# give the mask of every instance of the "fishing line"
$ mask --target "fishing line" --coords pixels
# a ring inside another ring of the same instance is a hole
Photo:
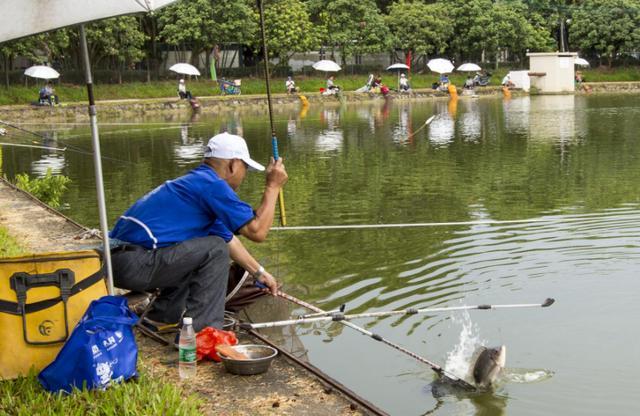
[[[575,222],[584,220],[586,216],[571,218],[535,218],[516,220],[488,220],[470,221],[448,222],[412,223],[371,224],[337,225],[302,226],[272,227],[271,230],[278,231],[297,231],[320,230],[342,230],[365,229],[403,228],[433,227],[444,226],[479,225],[492,225],[538,223],[571,222]]]
[[[3,124],[7,126],[18,130],[35,136],[43,140],[51,140],[52,138],[7,122],[0,119],[0,124]],[[65,151],[69,151],[74,152],[81,154],[88,155],[93,155],[93,153],[85,150],[81,148],[67,143],[61,139],[57,139],[55,140],[65,146]],[[100,159],[106,160],[133,165],[136,163],[124,160],[102,155]],[[42,146],[45,149],[51,150],[55,150],[58,148]]]

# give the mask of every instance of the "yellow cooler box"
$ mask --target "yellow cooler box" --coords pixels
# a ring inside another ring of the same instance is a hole
[[[93,250],[73,252],[40,254],[21,257],[0,259],[0,379],[8,379],[27,374],[31,366],[39,371],[55,359],[57,354],[92,300],[97,299],[107,294],[107,290],[99,254]]]

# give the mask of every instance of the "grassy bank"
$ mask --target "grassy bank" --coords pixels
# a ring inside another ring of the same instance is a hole
[[[8,233],[6,229],[0,226],[0,258],[17,256],[23,254],[23,250],[14,238],[10,235]]]
[[[95,94],[98,100],[109,100],[177,97],[177,81],[138,82],[122,84],[99,84],[95,86]],[[580,69],[586,82],[605,82],[640,81],[640,68],[636,67],[611,68]],[[39,87],[35,85],[26,87],[15,85],[8,89],[0,88],[0,105],[28,104],[36,100]],[[62,83],[54,85],[56,92],[59,96],[62,103],[81,102],[86,101],[86,88],[82,85],[74,85]],[[187,88],[196,96],[213,96],[221,94],[218,84],[202,77],[198,80],[187,80]],[[307,92],[318,92],[325,84],[324,74],[319,73],[313,77],[295,77],[296,82],[302,93]],[[340,86],[347,91],[353,91],[363,86],[367,79],[367,75],[344,75],[336,73],[336,84]],[[242,82],[242,94],[266,94],[264,79],[260,78],[244,78]],[[413,88],[428,88],[438,79],[438,75],[433,73],[426,74],[411,74],[410,81]],[[491,85],[499,85],[504,75],[508,72],[508,68],[501,68],[497,70],[492,70]],[[398,81],[396,75],[392,73],[381,71],[383,82],[394,89]],[[272,92],[277,93],[285,92],[284,84],[285,78],[273,78],[272,83]],[[462,73],[455,73],[450,76],[451,83],[460,87],[463,85],[466,75]]]
[[[103,391],[77,391],[70,395],[50,394],[43,389],[37,380],[35,373],[15,380],[0,381],[0,414],[20,416],[53,415],[77,416],[128,415],[142,416],[169,415],[192,416],[200,415],[199,406],[203,403],[195,395],[185,396],[182,389],[154,375],[148,370],[142,369],[139,380],[127,382]]]

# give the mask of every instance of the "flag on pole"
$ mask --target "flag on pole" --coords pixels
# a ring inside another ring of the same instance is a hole
[[[215,57],[213,56],[211,57],[210,68],[210,72],[211,78],[212,80],[217,82],[217,77],[215,65]]]
[[[409,50],[406,54],[405,64],[409,67],[409,69],[411,68],[412,54],[411,50]]]

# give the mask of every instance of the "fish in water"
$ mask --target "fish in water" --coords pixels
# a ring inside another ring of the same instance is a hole
[[[506,359],[506,348],[503,344],[502,346],[493,348],[481,347],[472,371],[473,378],[477,386],[481,388],[490,388],[497,377],[505,365]]]

